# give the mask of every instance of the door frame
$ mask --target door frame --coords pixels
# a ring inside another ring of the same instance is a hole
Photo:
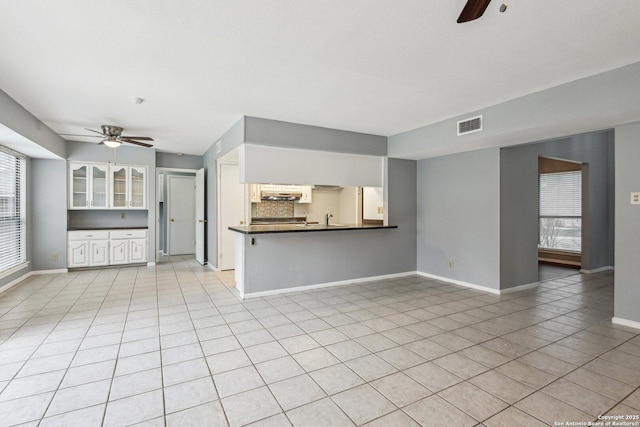
[[[224,165],[239,166],[239,162],[233,158],[234,154],[233,152],[227,154],[231,157],[231,159],[223,157],[216,160],[216,228],[217,232],[216,241],[217,246],[216,251],[215,270],[218,271],[220,264],[220,250],[222,243],[221,204],[221,166]],[[250,222],[251,214],[250,191],[250,186],[245,183],[240,182],[240,184],[244,185],[244,221],[247,226]]]
[[[196,194],[195,193],[195,183],[196,177],[189,175],[184,176],[178,175],[171,175],[164,179],[168,182],[167,191],[167,218],[173,217],[172,213],[171,192],[171,184],[173,179],[180,180],[186,180],[193,181],[194,188],[193,193],[194,200],[192,221],[193,220],[194,239],[193,244],[193,252],[195,255],[195,235],[197,228],[196,212],[195,201]],[[167,235],[165,236],[167,244],[168,255],[171,256],[171,249],[172,241],[171,237],[172,233],[172,226],[168,221]],[[180,255],[183,253],[179,253],[175,255]]]
[[[166,167],[156,167],[156,174],[155,178],[156,182],[156,193],[154,199],[154,205],[156,209],[156,230],[154,256],[156,264],[159,260],[159,251],[160,229],[160,218],[159,199],[160,201],[159,192],[161,189],[159,184],[161,172],[168,173],[174,172],[183,173],[191,173],[195,174],[199,169],[172,168]],[[168,204],[168,199],[163,202]],[[166,178],[165,180],[165,186],[167,185]],[[205,204],[206,202],[206,193],[205,195]],[[206,233],[206,227],[205,229],[205,235]],[[165,240],[167,237],[165,235]]]

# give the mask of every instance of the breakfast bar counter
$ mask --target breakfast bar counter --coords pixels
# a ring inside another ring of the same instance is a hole
[[[396,268],[391,269],[383,260],[395,255],[389,253],[389,243],[402,238],[397,226],[349,224],[276,224],[230,227],[229,229],[237,233],[235,249],[235,276],[236,286],[243,298],[263,296],[286,292],[392,277],[406,274],[406,270],[400,271]]]

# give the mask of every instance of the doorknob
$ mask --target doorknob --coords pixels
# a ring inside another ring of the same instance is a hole
[[[208,221],[205,219],[201,219],[197,221],[201,223],[205,223]]]
[[[175,219],[173,218],[172,217],[170,221],[172,222],[175,222]]]

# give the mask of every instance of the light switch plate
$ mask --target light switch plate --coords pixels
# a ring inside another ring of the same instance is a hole
[[[630,201],[631,205],[640,205],[640,192],[631,192],[631,194]]]

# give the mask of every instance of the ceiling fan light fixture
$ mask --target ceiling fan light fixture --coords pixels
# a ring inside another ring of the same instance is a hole
[[[121,141],[116,138],[118,137],[113,136],[109,136],[109,137],[102,141],[102,143],[108,147],[112,148],[116,148],[120,146],[122,143]]]

